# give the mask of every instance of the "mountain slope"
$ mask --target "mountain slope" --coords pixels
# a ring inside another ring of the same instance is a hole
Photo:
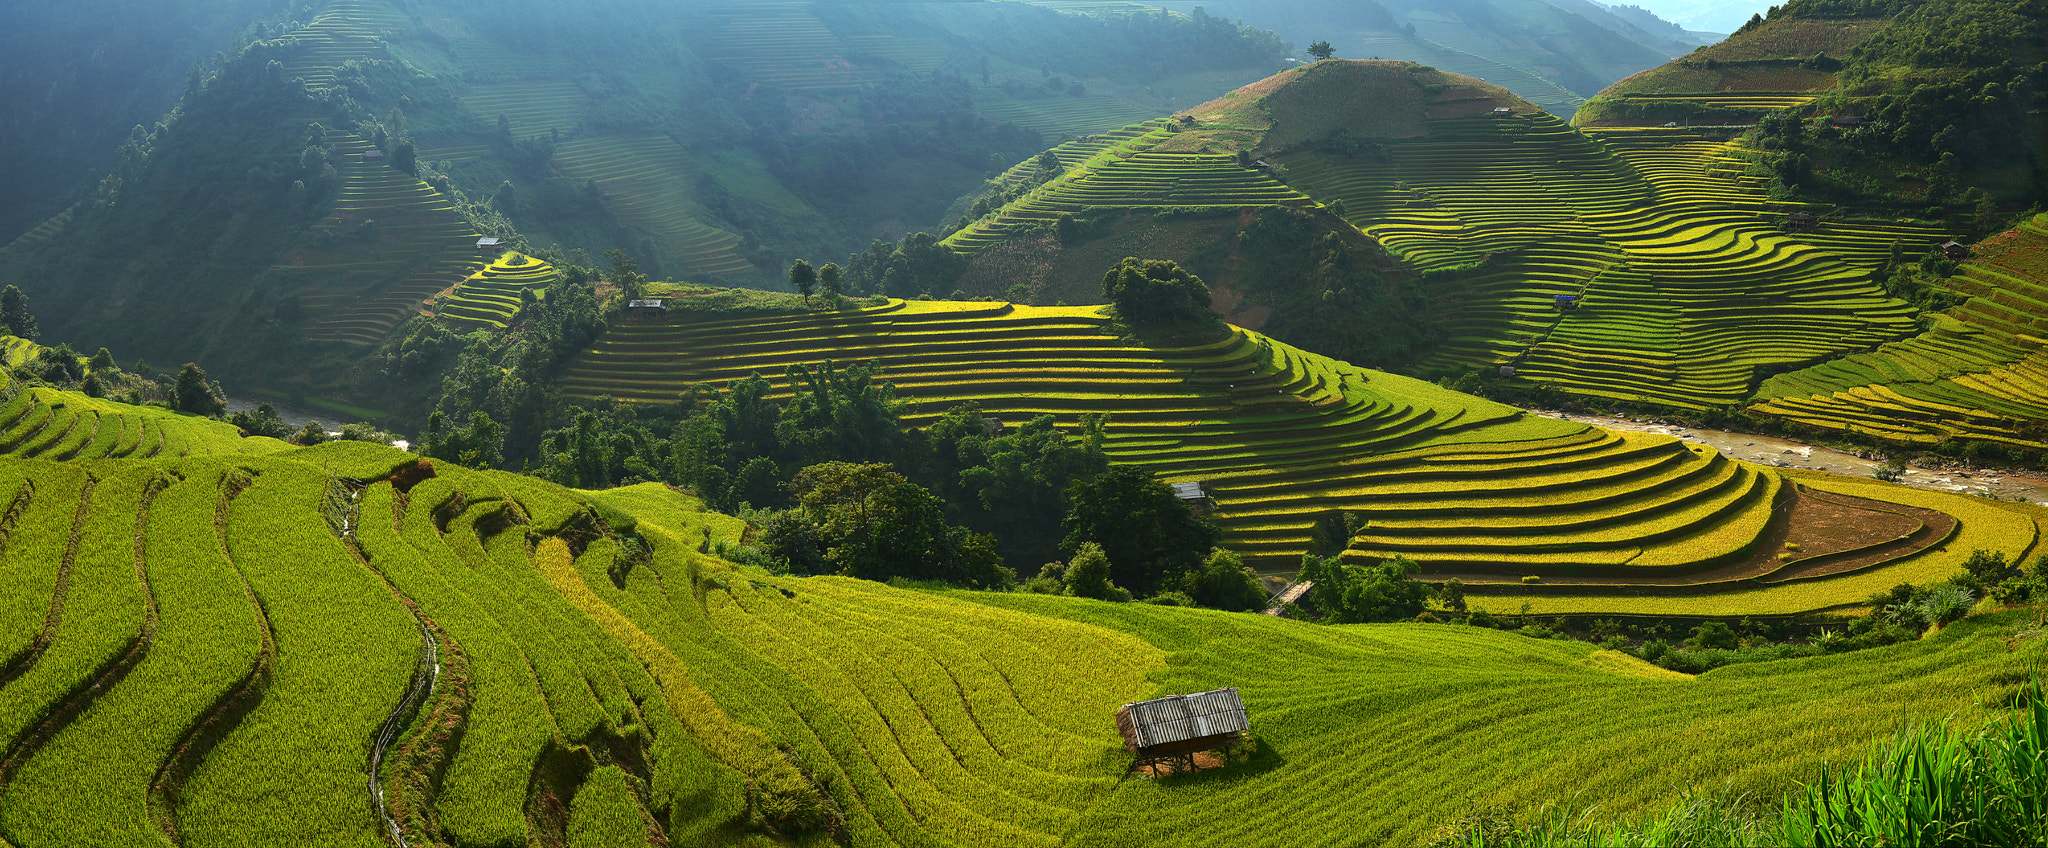
[[[840,577],[788,578],[736,566],[709,553],[738,541],[744,527],[656,484],[586,494],[503,473],[479,473],[372,446],[341,443],[268,456],[72,464],[0,458],[0,492],[11,492],[0,620],[8,661],[0,717],[10,753],[0,771],[0,837],[20,848],[80,844],[380,844],[396,832],[411,844],[564,845],[785,845],[938,846],[1179,844],[1281,846],[1419,843],[1478,803],[1531,806],[1564,796],[1620,814],[1665,803],[1692,785],[1772,795],[1892,733],[1901,717],[1980,722],[2011,697],[2042,649],[2023,611],[1979,616],[1893,648],[1722,669],[1690,680],[1581,643],[1447,625],[1322,626],[1270,617],[1032,595],[910,591]],[[1250,711],[1256,754],[1222,774],[1160,779],[1130,776],[1111,714],[1119,703],[1235,685]]]
[[[1213,339],[1151,344],[1123,340],[1095,309],[891,300],[886,306],[781,316],[640,318],[613,328],[564,373],[564,390],[573,397],[665,404],[688,389],[771,374],[771,398],[790,394],[788,368],[828,361],[871,361],[911,406],[906,422],[925,425],[963,402],[1010,423],[1049,414],[1069,428],[1091,413],[1109,415],[1104,450],[1112,462],[1147,467],[1165,480],[1202,483],[1227,546],[1264,572],[1291,573],[1328,523],[1348,513],[1368,521],[1349,541],[1349,559],[1409,556],[1436,580],[1456,575],[1471,592],[1560,613],[1655,608],[1672,614],[1786,614],[1854,602],[1898,582],[1924,582],[1956,568],[1962,552],[1981,546],[2029,550],[2038,536],[2032,514],[1984,507],[1966,499],[1786,477],[1671,438],[1617,434],[1536,416],[1414,380],[1350,366],[1233,327]],[[1876,547],[1829,541],[1824,516],[1844,509],[1891,533]]]

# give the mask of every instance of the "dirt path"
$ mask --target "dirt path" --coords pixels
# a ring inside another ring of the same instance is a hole
[[[1546,417],[1591,424],[1609,429],[1672,435],[1684,441],[1710,445],[1729,457],[1767,466],[1816,470],[1852,477],[1869,478],[1883,464],[1848,453],[1781,438],[1666,424],[1648,418],[1589,415],[1533,409],[1529,412]],[[1915,466],[1909,466],[1899,482],[1919,488],[2011,500],[2017,498],[2048,507],[2048,479],[2036,474]]]

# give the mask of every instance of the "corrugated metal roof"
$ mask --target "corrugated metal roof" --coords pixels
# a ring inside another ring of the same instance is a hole
[[[1170,484],[1176,496],[1184,500],[1200,500],[1207,497],[1201,482],[1181,482]]]
[[[1132,742],[1140,748],[1241,731],[1249,729],[1248,715],[1235,687],[1205,692],[1171,696],[1126,705],[1119,711],[1130,718]]]

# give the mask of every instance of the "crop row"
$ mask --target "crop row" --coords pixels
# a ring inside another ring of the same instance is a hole
[[[1298,562],[1314,522],[1336,511],[1361,512],[1376,522],[1354,549],[1360,556],[1399,551],[1433,571],[1502,579],[1641,561],[1667,571],[1707,568],[1749,547],[1770,517],[1777,477],[1665,439],[1571,436],[1576,426],[1529,418],[1417,382],[1350,367],[1243,331],[1197,348],[1128,347],[1086,310],[914,302],[890,310],[616,327],[564,373],[571,395],[664,402],[691,385],[713,386],[760,372],[784,395],[783,369],[795,363],[880,361],[883,378],[914,404],[909,420],[924,421],[970,399],[1005,421],[1049,413],[1070,424],[1089,411],[1110,414],[1106,450],[1114,461],[1147,467],[1166,479],[1206,481],[1229,543],[1260,567],[1279,570]],[[1687,375],[1674,370],[1644,377],[1643,391]],[[1614,371],[1640,364],[1586,360],[1585,369]]]
[[[562,144],[554,163],[577,182],[596,184],[606,202],[625,221],[649,233],[676,256],[683,274],[726,274],[742,272],[753,266],[737,252],[739,238],[700,221],[701,207],[692,199],[699,170],[687,151],[667,136],[590,138]]]
[[[1231,155],[1153,150],[1161,142],[1173,136],[1174,129],[1165,118],[1129,126],[1104,136],[1066,143],[1053,149],[1063,173],[944,240],[944,244],[964,253],[974,253],[1029,228],[1049,226],[1064,215],[1080,214],[1092,208],[1165,208],[1306,205],[1309,199],[1260,168],[1243,166]],[[1036,174],[1036,161],[1015,167],[1002,178],[1007,183]]]
[[[1424,269],[1484,261],[1461,308],[1447,320],[1448,342],[1432,362],[1442,365],[1512,366],[1516,375],[1582,394],[1692,408],[1738,404],[1750,396],[1757,369],[1801,365],[1897,338],[1912,331],[1911,308],[1887,297],[1867,276],[1874,256],[1888,256],[1895,238],[1918,247],[1934,236],[1927,228],[1885,224],[1827,225],[1825,240],[1778,232],[1760,193],[1726,177],[1727,145],[1691,130],[1613,131],[1597,142],[1549,117],[1434,119],[1424,139],[1386,145],[1384,157],[1303,153],[1286,161],[1290,180],[1325,201],[1343,200],[1346,216],[1407,262]],[[1572,298],[1573,310],[1558,310],[1558,297]]]
[[[1758,390],[1753,410],[1830,432],[1850,429],[1897,443],[1929,446],[1951,438],[2035,448],[2040,437],[2032,423],[2048,419],[2048,379],[2039,352],[2040,334],[2048,332],[2048,287],[2036,258],[2048,252],[2048,234],[2039,218],[1989,241],[1944,284],[1967,301],[1937,318],[1919,335],[1878,348],[1771,378]]]
[[[168,458],[214,454],[259,454],[282,450],[286,445],[273,439],[244,439],[237,428],[221,422],[116,402],[89,398],[74,392],[62,392],[42,387],[28,387],[0,407],[0,454],[58,460],[82,460],[116,458]]]
[[[437,314],[462,328],[503,327],[520,311],[526,291],[537,290],[541,293],[559,279],[559,272],[544,261],[508,252],[462,282],[444,301]]]
[[[462,279],[475,267],[473,230],[440,193],[414,177],[366,154],[376,148],[352,134],[336,143],[343,188],[332,212],[311,229],[332,234],[335,246],[321,249],[346,261],[341,265],[289,264],[273,266],[271,273],[291,283],[295,277],[310,278],[312,285],[297,294],[312,326],[311,337],[365,344],[377,342],[429,298]]]

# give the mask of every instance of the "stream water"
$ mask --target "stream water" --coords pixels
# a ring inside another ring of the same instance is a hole
[[[1870,478],[1883,463],[1837,450],[1774,437],[1672,425],[1642,418],[1576,414],[1544,410],[1530,410],[1533,414],[1595,425],[1610,429],[1671,435],[1685,441],[1708,445],[1730,457],[1768,466],[1817,470],[1847,476]],[[1900,482],[1920,488],[2012,500],[2019,499],[2048,507],[2048,478],[2033,472],[2020,473],[1909,465]]]

